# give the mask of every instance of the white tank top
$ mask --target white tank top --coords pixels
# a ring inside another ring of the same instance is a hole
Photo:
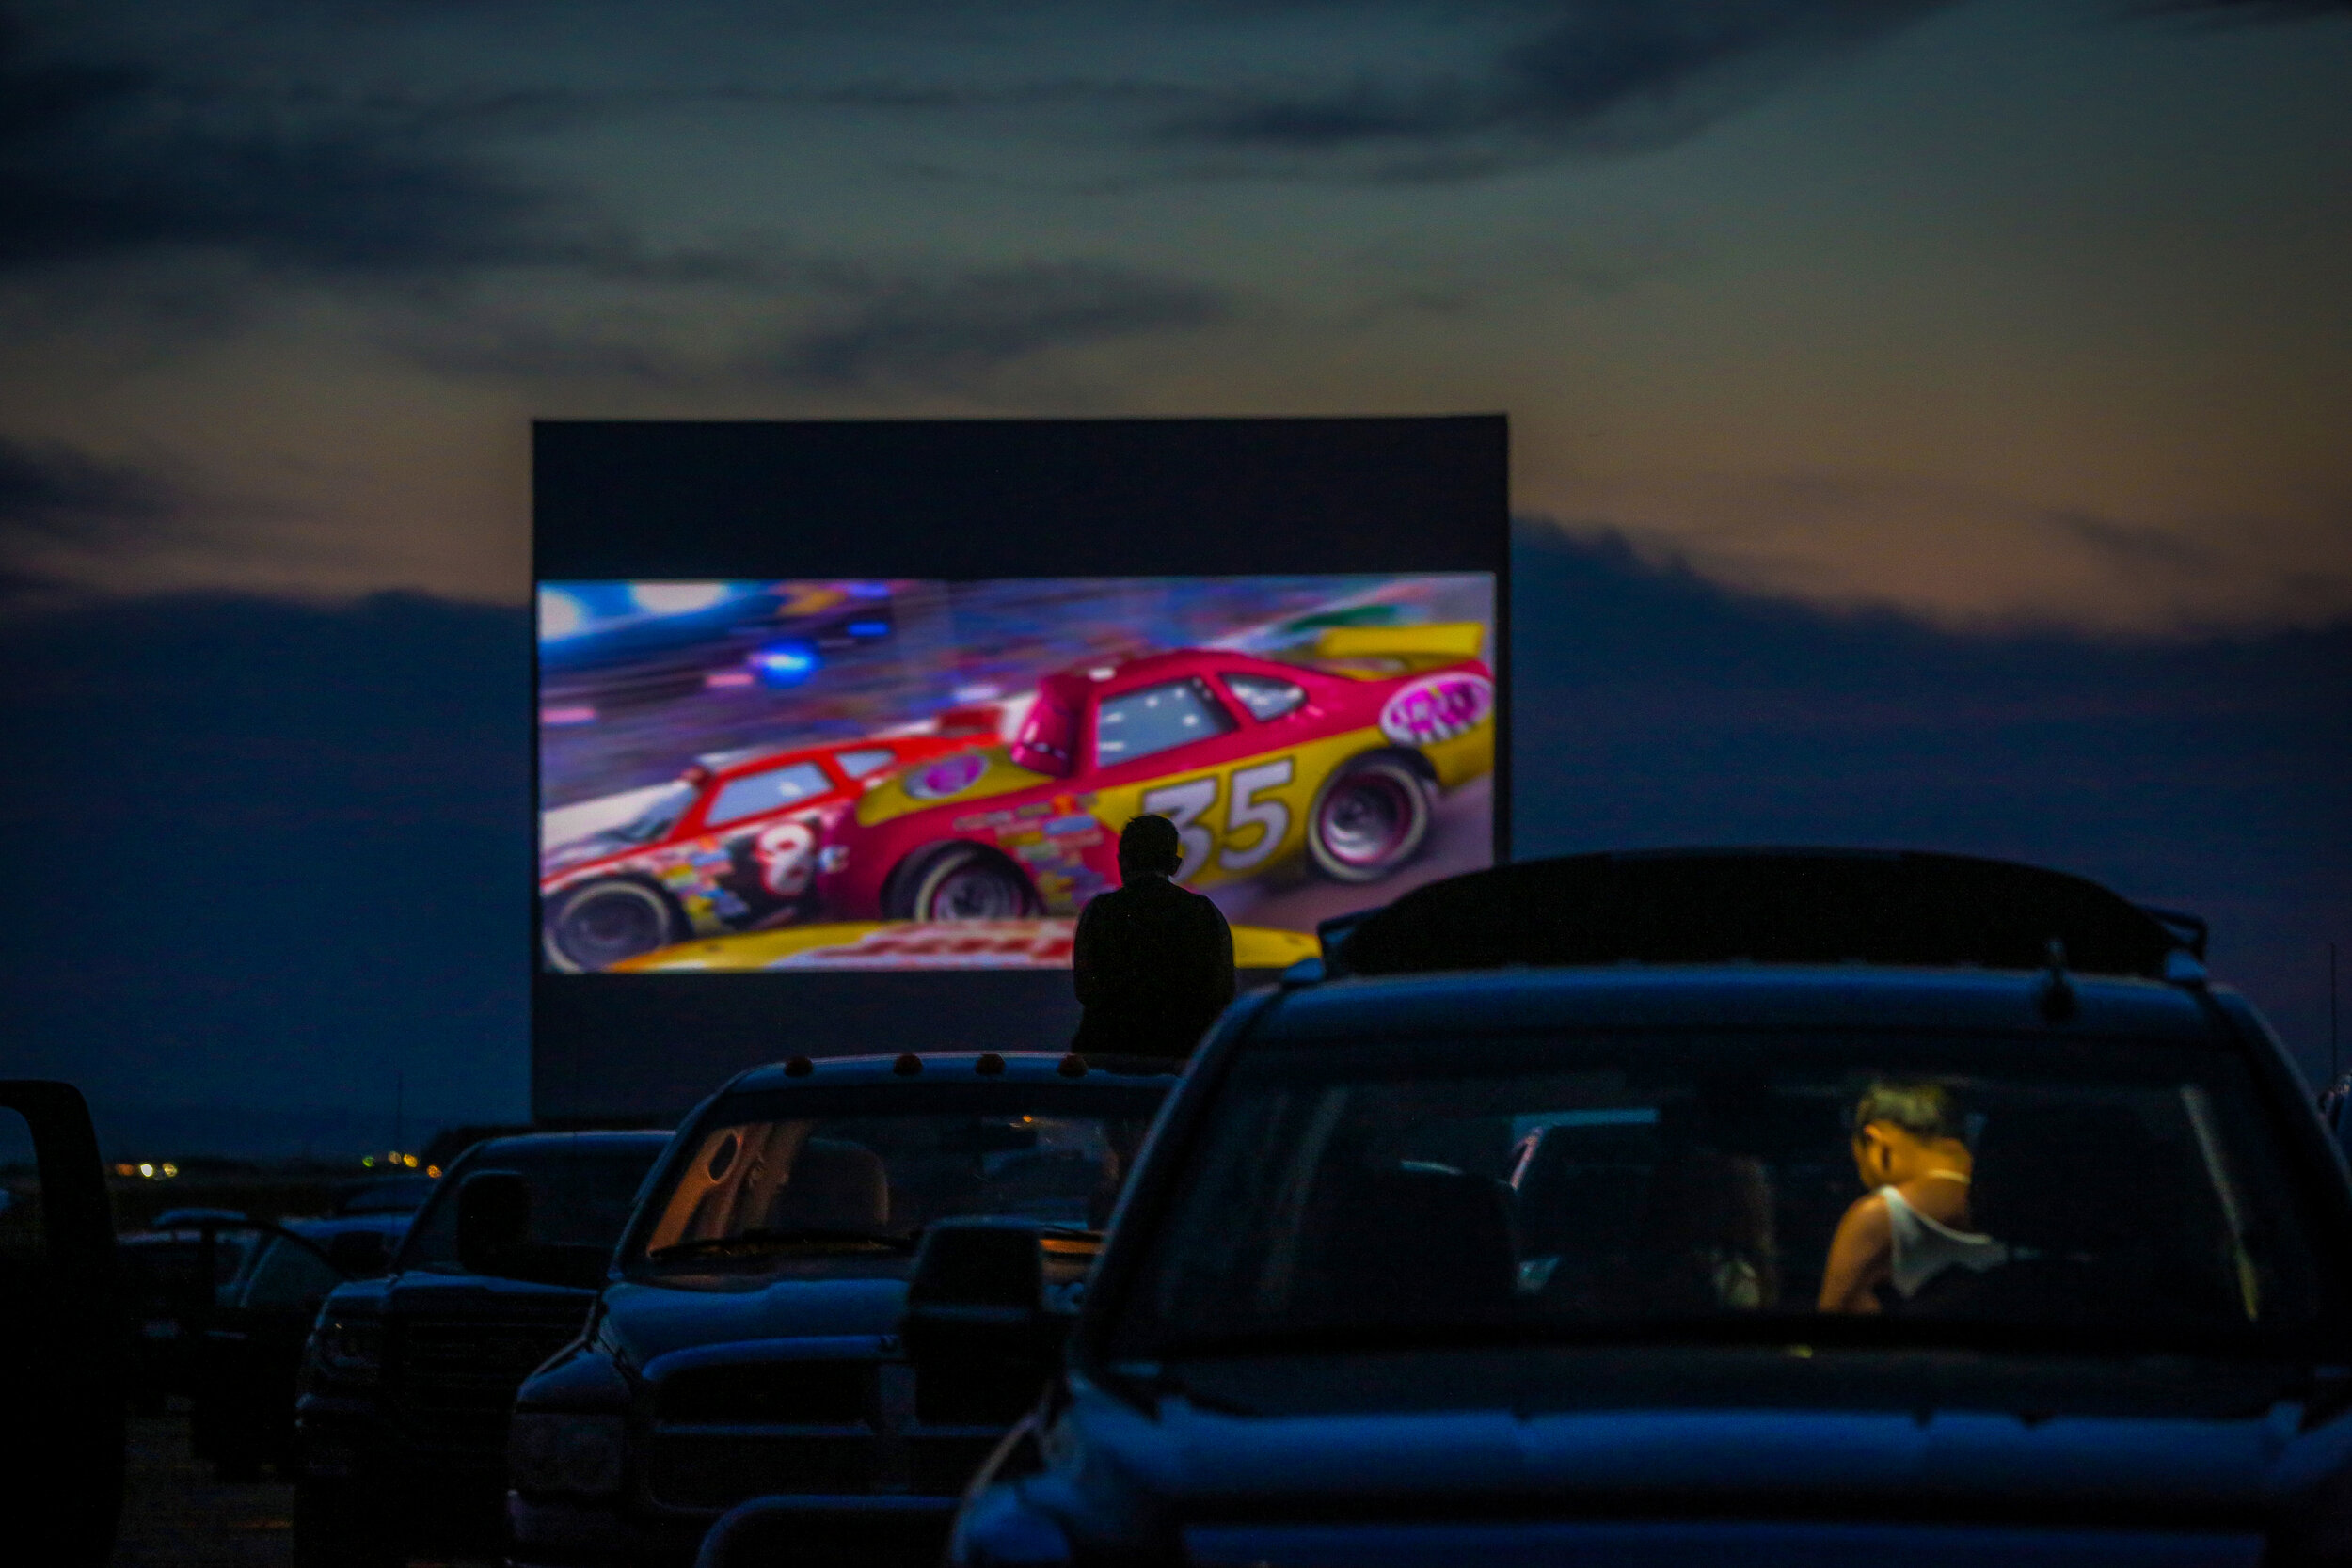
[[[1892,1236],[1891,1282],[1899,1294],[1908,1300],[1931,1280],[1950,1267],[1959,1266],[1979,1273],[2009,1261],[2009,1246],[1985,1234],[1957,1230],[1941,1223],[1911,1205],[1894,1186],[1878,1190],[1886,1204]]]

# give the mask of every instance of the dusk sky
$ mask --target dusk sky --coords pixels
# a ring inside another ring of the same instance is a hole
[[[2186,659],[2267,725],[2242,768],[2206,754],[2280,879],[2246,907],[2302,990],[2277,1005],[2312,1041],[2320,945],[2351,906],[2340,686],[2323,685],[2352,613],[2352,4],[2058,0],[1327,0],[711,5],[403,0],[19,4],[0,11],[0,625],[18,681],[9,719],[63,760],[98,709],[160,727],[168,711],[110,687],[75,711],[70,650],[119,644],[185,660],[192,592],[230,595],[293,648],[418,615],[487,649],[527,601],[530,419],[1507,412],[1522,538],[1631,594],[1667,584],[1767,641],[1803,621],[1809,659],[1943,650],[1917,701],[1948,704],[2015,649],[2074,648],[2106,702],[2160,705]],[[1619,839],[1878,836],[2172,876],[2144,857],[1986,826],[1986,803],[2056,754],[2026,740],[2009,760],[1913,758],[1950,814],[1837,816],[1834,790],[1788,814],[1615,816]],[[528,897],[519,721],[468,832],[514,804],[514,896]],[[1523,845],[1602,847],[1572,800],[1522,788]],[[95,808],[18,781],[7,810],[19,830],[54,837]],[[512,1106],[512,1065],[450,1090],[452,1108]],[[2197,803],[2172,794],[2131,831],[2196,838]],[[2229,890],[2238,870],[2205,841],[2178,891]],[[208,819],[199,858],[259,844]],[[503,972],[490,1011],[510,1033],[522,976]],[[205,670],[269,686],[265,655]],[[273,696],[238,711],[316,714]]]

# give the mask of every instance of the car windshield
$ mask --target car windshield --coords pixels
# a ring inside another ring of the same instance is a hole
[[[1389,1042],[1256,1051],[1235,1061],[1108,1330],[1112,1354],[1152,1357],[1278,1346],[1482,1338],[1869,1336],[2107,1333],[2206,1340],[2308,1327],[2323,1305],[2316,1262],[2243,1063],[2213,1048],[2011,1040],[1935,1036],[1648,1035]]]
[[[451,1169],[407,1232],[393,1272],[415,1270],[449,1274],[467,1274],[457,1256],[457,1192],[469,1177],[484,1171],[510,1171],[522,1175],[531,1190],[526,1244],[534,1248],[590,1249],[609,1254],[628,1221],[636,1193],[662,1146],[651,1139],[620,1140],[583,1135],[576,1139],[478,1147]]]
[[[1164,1082],[1100,1090],[1014,1085],[926,1097],[931,1102],[887,1109],[819,1093],[800,1098],[816,1103],[753,1106],[707,1120],[653,1203],[634,1256],[658,1269],[690,1259],[696,1267],[764,1268],[786,1257],[809,1253],[897,1254],[910,1252],[925,1225],[942,1217],[982,1214],[1016,1216],[1078,1229],[1103,1226],[1160,1097]]]
[[[670,832],[697,797],[697,786],[680,781],[665,785],[641,808],[637,814],[622,824],[608,831],[605,836],[624,844],[644,845],[658,842]]]
[[[414,1212],[432,1193],[437,1179],[419,1175],[387,1179],[368,1183],[349,1193],[335,1207],[335,1213],[345,1215]]]

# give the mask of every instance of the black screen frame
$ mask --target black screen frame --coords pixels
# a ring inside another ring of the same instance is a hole
[[[1492,779],[1494,862],[1509,860],[1511,766],[1508,426],[1502,415],[1356,418],[871,420],[535,420],[532,427],[532,581],[835,576],[948,579],[1487,572],[1495,583],[1496,759]],[[534,888],[526,940],[532,980],[532,1094],[542,1125],[657,1123],[678,1116],[740,1069],[790,1055],[934,1050],[1060,1049],[1079,1017],[1066,971],[612,975],[551,974],[540,960],[540,910]],[[536,814],[540,786],[538,641],[532,633],[531,798]]]

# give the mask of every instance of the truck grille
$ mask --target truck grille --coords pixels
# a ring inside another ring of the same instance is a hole
[[[856,1495],[872,1490],[877,1441],[872,1433],[785,1436],[745,1432],[716,1432],[707,1428],[696,1431],[658,1431],[653,1442],[646,1480],[657,1502],[678,1508],[723,1510],[755,1496],[774,1493]]]
[[[656,1402],[656,1418],[663,1422],[844,1425],[863,1424],[875,1413],[875,1364],[862,1361],[788,1361],[686,1369],[662,1380]]]
[[[946,1424],[925,1411],[914,1367],[899,1361],[789,1359],[691,1367],[672,1372],[653,1391],[654,1424],[645,1454],[645,1482],[654,1501],[672,1508],[720,1511],[762,1494],[907,1494],[957,1495],[1003,1433],[1001,1423]]]
[[[409,1322],[399,1336],[397,1381],[399,1406],[409,1427],[434,1440],[471,1447],[502,1448],[516,1394],[528,1374],[578,1335],[573,1325]]]

